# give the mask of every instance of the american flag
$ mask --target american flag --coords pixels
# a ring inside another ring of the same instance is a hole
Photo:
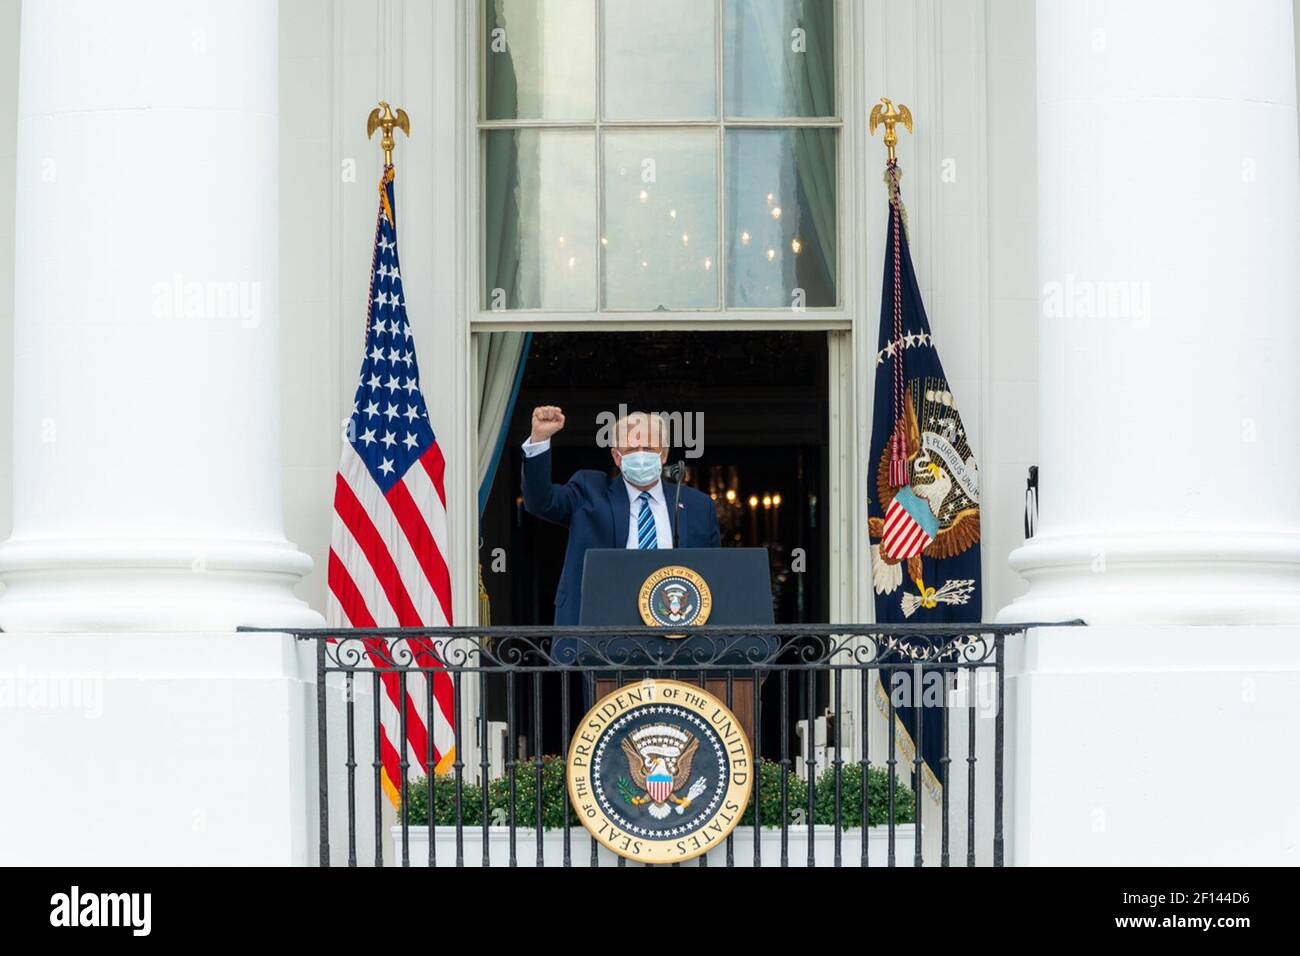
[[[451,625],[452,619],[443,456],[429,420],[404,303],[396,240],[393,169],[390,165],[381,178],[364,359],[338,471],[328,572],[328,624],[359,628]],[[381,674],[381,753],[384,789],[396,806],[400,799],[403,745],[409,774],[443,771],[454,758],[452,681],[444,671],[406,672],[404,703],[401,677],[395,673]],[[420,667],[440,668],[435,645],[429,641],[411,641],[411,649]],[[381,663],[382,641],[363,642],[375,663]],[[401,740],[401,707],[406,711],[406,741]]]

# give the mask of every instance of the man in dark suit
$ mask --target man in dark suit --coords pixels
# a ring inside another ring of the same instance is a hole
[[[564,427],[564,415],[558,406],[540,406],[533,410],[530,439],[524,443],[522,491],[526,511],[570,529],[564,564],[555,599],[555,625],[576,625],[579,619],[584,558],[589,548],[633,548],[666,550],[674,547],[674,524],[670,512],[677,494],[677,484],[660,479],[669,448],[664,419],[636,411],[617,422],[610,455],[621,473],[613,477],[596,470],[578,470],[565,485],[551,482],[550,438]],[[720,547],[720,535],[714,502],[699,490],[682,485],[677,519],[678,548]],[[571,642],[558,642],[552,652],[558,657]]]

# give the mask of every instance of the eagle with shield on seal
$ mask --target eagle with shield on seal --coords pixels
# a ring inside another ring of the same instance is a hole
[[[674,582],[666,585],[660,592],[658,609],[663,618],[673,623],[679,623],[688,618],[695,610],[695,605],[689,601],[687,588],[679,583]]]
[[[707,787],[704,777],[696,778],[683,798],[676,793],[686,788],[699,741],[695,736],[669,724],[655,724],[637,729],[623,738],[621,745],[627,760],[632,781],[641,791],[640,795],[630,792],[630,787],[622,794],[634,808],[646,805],[651,816],[658,820],[666,818],[675,809],[680,816]]]

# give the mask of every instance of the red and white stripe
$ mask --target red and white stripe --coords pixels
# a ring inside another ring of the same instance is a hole
[[[349,628],[443,626],[452,624],[443,457],[436,441],[385,496],[350,443],[345,443],[336,485],[335,510],[328,569],[328,623]],[[446,766],[454,752],[454,712],[451,677],[441,670],[425,672],[412,670],[405,673],[406,747],[409,774],[428,774]],[[381,674],[381,748],[386,790],[396,803],[401,778],[399,750],[402,685],[401,674]],[[419,666],[440,667],[440,649],[434,641],[410,642]],[[381,660],[372,652],[383,643],[371,640],[367,645],[376,664]],[[429,676],[432,680],[433,714],[428,714]],[[429,763],[429,734],[432,733],[433,761]]]
[[[886,510],[881,546],[881,553],[896,561],[908,559],[921,553],[933,540],[918,523],[895,498],[891,500]]]

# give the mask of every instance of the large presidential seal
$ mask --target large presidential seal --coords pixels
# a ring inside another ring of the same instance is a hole
[[[712,598],[710,588],[703,577],[688,567],[680,566],[665,566],[652,573],[643,583],[638,596],[638,606],[642,620],[648,626],[703,625],[709,617],[712,609]],[[675,638],[683,635],[668,635]]]
[[[750,796],[754,766],[749,740],[736,717],[720,700],[700,687],[676,681],[650,679],[631,684],[605,696],[587,713],[570,743],[567,765],[567,784],[574,809],[586,828],[606,847],[625,858],[646,863],[672,863],[691,859],[721,844],[739,821]]]

